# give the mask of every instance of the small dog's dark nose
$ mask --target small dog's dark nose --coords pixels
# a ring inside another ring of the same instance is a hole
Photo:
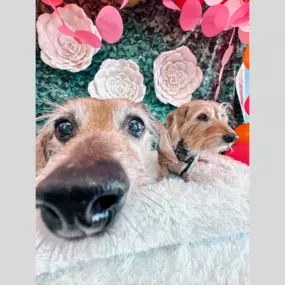
[[[104,160],[100,160],[89,167],[83,168],[63,166],[57,169],[46,178],[37,188],[36,194],[37,202],[37,206],[40,207],[42,219],[48,229],[58,236],[69,239],[74,238],[79,238],[92,235],[103,231],[111,224],[123,204],[125,199],[125,195],[129,189],[129,180],[122,167],[118,162]]]
[[[232,143],[238,139],[238,136],[234,133],[229,133],[223,136],[223,138],[224,142],[228,143]]]

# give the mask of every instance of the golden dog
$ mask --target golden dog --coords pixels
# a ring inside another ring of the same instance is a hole
[[[182,176],[186,182],[192,178],[189,170],[192,163],[197,161],[200,155],[205,155],[205,152],[220,153],[229,149],[238,137],[231,127],[228,124],[228,120],[227,109],[229,105],[224,103],[218,103],[214,101],[195,100],[185,104],[169,114],[166,118],[166,127],[169,133],[171,139],[171,143],[179,161],[179,163],[173,163],[165,158],[164,154],[160,152],[159,157],[161,167],[160,178],[167,176],[169,171]],[[201,161],[208,162],[205,160],[199,160]]]
[[[166,160],[177,162],[177,158],[171,146],[168,133],[161,123],[156,120],[141,103],[135,103],[124,99],[99,100],[88,98],[71,100],[63,105],[58,105],[39,132],[36,144],[36,200],[44,224],[57,236],[69,239],[81,238],[102,232],[112,223],[117,213],[123,205],[126,194],[132,187],[138,187],[144,184],[153,182],[146,171],[150,153],[152,152],[152,140],[155,136],[158,141],[158,148]]]

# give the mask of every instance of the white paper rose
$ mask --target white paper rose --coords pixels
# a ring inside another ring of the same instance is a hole
[[[197,65],[197,60],[193,53],[185,45],[174,50],[161,53],[154,62],[154,82],[156,95],[159,100],[165,104],[169,103],[170,104],[178,107],[191,100],[192,94],[200,85],[203,78],[203,74],[201,70]]]
[[[143,76],[140,72],[137,64],[131,60],[125,60],[121,59],[117,60],[111,59],[106,59],[101,65],[99,71],[95,75],[94,79],[90,82],[88,87],[88,91],[91,97],[99,99],[110,99],[119,98],[128,99],[136,102],[140,102],[143,100],[146,90],[146,88],[143,82],[144,80]]]
[[[51,15],[46,13],[39,16],[36,26],[37,26],[38,40],[39,46],[41,50],[41,59],[48,65],[54,68],[65,70],[72,72],[78,72],[87,68],[91,64],[93,55],[99,51],[99,49],[94,48],[84,43],[80,44],[72,37],[63,35],[58,31],[58,27],[62,25],[60,19],[54,11]],[[97,30],[92,21],[88,18],[83,9],[74,4],[69,4],[62,7],[57,7],[58,11],[68,27],[73,31],[76,30],[86,30],[91,32],[101,38]]]

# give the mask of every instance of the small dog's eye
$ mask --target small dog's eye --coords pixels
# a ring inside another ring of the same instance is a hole
[[[200,121],[207,122],[209,119],[207,115],[205,114],[201,114],[196,118]]]
[[[55,123],[55,134],[58,140],[62,142],[66,142],[73,134],[73,130],[74,130],[73,126],[71,122],[67,120],[61,120]]]
[[[135,137],[139,137],[143,134],[145,127],[144,123],[141,119],[137,117],[134,117],[130,119],[128,125],[128,132]]]

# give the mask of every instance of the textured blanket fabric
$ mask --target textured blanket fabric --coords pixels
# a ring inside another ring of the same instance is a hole
[[[38,218],[37,221],[37,284],[62,285],[125,284],[148,284],[231,285],[249,285],[249,259],[249,167],[220,155],[210,157],[210,164],[199,163],[193,166],[193,176],[195,180],[188,183],[176,178],[170,178],[156,184],[150,185],[140,189],[133,189],[128,195],[126,202],[113,227],[105,234],[75,243],[68,243],[53,237],[48,234]]]

